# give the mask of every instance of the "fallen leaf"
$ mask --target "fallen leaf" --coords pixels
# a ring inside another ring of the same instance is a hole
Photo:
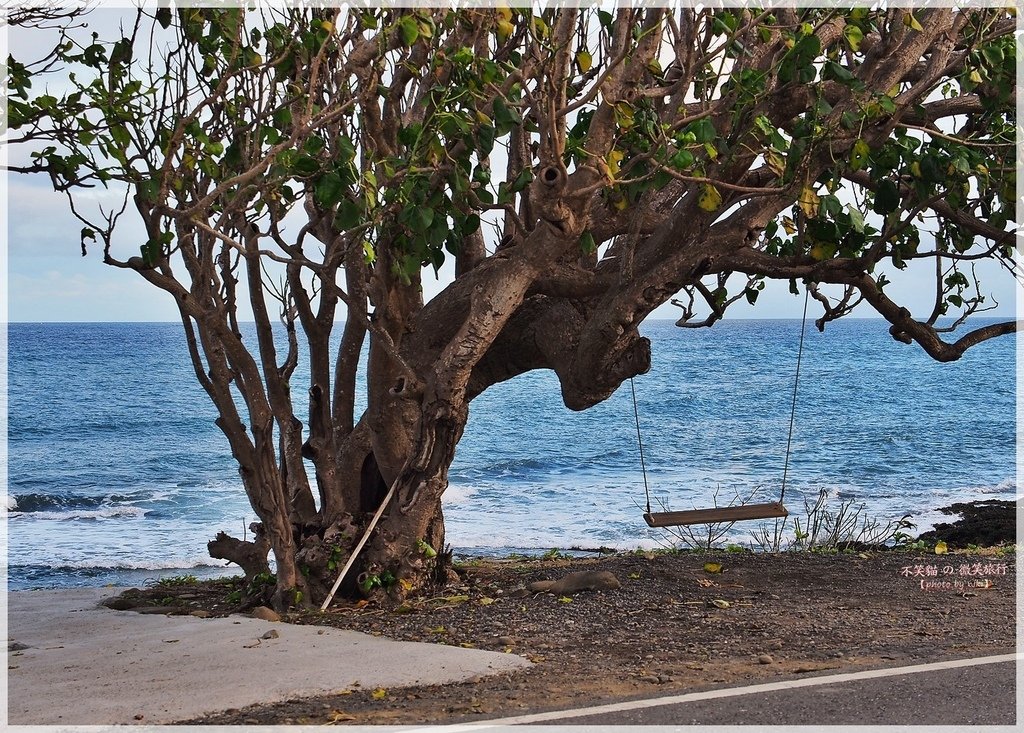
[[[378,688],[371,693],[371,697],[376,700],[381,700],[385,698],[387,694],[386,689],[382,688]]]
[[[496,599],[488,597],[483,597],[479,599],[479,604],[484,606],[493,604]]]
[[[472,649],[476,648],[476,645],[472,643],[468,642],[463,642],[458,645],[462,648]]]
[[[702,578],[698,578],[696,581],[698,585],[705,588],[709,587],[718,586],[715,582],[708,579]]]
[[[713,599],[712,601],[713,605],[717,607],[722,609],[729,608],[731,604],[727,601],[720,599]]]
[[[947,543],[941,540],[936,543],[935,548],[935,554],[939,555],[948,553]]]
[[[469,595],[454,595],[443,598],[447,603],[452,604],[460,603],[468,601],[470,599]]]
[[[335,723],[356,720],[355,716],[349,714],[342,711],[331,710],[327,717],[329,723]]]
[[[562,603],[572,603],[573,599],[571,597],[563,596],[559,598],[558,597],[558,601]]]
[[[722,565],[719,563],[709,562],[704,564],[703,569],[705,572],[714,574],[722,572]]]

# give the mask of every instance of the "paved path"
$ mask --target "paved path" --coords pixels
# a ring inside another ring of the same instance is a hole
[[[98,600],[116,594],[117,588],[8,593],[8,641],[16,645],[8,658],[8,720],[10,724],[72,725],[170,722],[221,710],[347,689],[360,685],[366,689],[449,682],[521,668],[530,664],[515,655],[438,645],[398,642],[338,629],[267,622],[239,616],[216,619],[141,614],[97,607]],[[273,630],[278,638],[260,638]]]
[[[447,731],[468,731],[516,725],[779,725],[786,726],[809,725],[993,725],[1015,730],[1016,708],[1015,679],[1017,655],[1007,655],[811,677],[801,676],[786,680],[743,687],[735,687],[570,710],[525,715],[442,728]]]

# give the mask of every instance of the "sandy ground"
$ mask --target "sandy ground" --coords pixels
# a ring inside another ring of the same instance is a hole
[[[528,661],[512,654],[391,640],[341,629],[273,623],[240,616],[215,619],[142,614],[99,607],[97,602],[118,592],[116,588],[16,592],[8,595],[8,723],[22,725],[65,725],[162,723],[255,704],[346,691],[447,683],[529,667]]]

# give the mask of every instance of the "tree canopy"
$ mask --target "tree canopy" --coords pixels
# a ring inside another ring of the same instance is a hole
[[[49,57],[9,61],[8,144],[28,151],[12,169],[47,174],[82,222],[81,251],[98,248],[108,264],[134,272],[175,299],[197,376],[216,406],[259,520],[262,543],[248,555],[276,552],[278,603],[323,594],[328,566],[347,554],[384,496],[395,496],[365,558],[362,576],[399,595],[423,583],[444,538],[440,499],[471,400],[491,385],[533,369],[554,370],[567,407],[585,410],[649,367],[650,346],[637,327],[657,307],[671,301],[683,309],[681,325],[712,325],[740,298],[754,304],[768,279],[808,288],[818,304],[819,328],[863,303],[890,322],[892,335],[943,361],[957,359],[973,344],[1015,330],[1013,322],[987,325],[946,342],[946,325],[989,306],[973,263],[996,260],[1015,275],[1015,19],[1008,9],[899,8],[759,9],[560,8],[260,9],[190,7],[133,12],[113,39],[68,28]],[[915,319],[886,275],[911,266],[934,272],[934,308]],[[114,231],[129,211],[144,223],[147,237],[125,252]],[[89,211],[85,192],[98,185],[124,194],[120,209]],[[425,303],[420,278],[454,261],[452,282]],[[367,410],[356,414],[356,372],[368,339]],[[307,397],[291,392],[291,379],[300,357],[311,367]],[[256,322],[257,343],[244,343],[238,319],[242,301]],[[343,333],[336,351],[329,338],[343,316]],[[60,68],[60,92],[46,89]],[[273,337],[279,317],[288,338]]]

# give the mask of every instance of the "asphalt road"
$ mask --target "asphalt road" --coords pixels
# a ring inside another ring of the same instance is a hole
[[[636,725],[815,725],[933,725],[954,726],[981,725],[1016,726],[1016,661],[1013,654],[990,657],[812,677],[802,676],[777,682],[583,708],[577,710],[542,713],[447,727],[443,730],[478,730],[516,725],[583,725],[587,726]]]
[[[896,677],[869,679],[726,698],[713,699],[563,720],[574,725],[602,724],[609,725],[848,725],[1014,725],[1016,718],[1015,663],[1004,663],[928,672]],[[557,719],[548,723],[558,725]]]

